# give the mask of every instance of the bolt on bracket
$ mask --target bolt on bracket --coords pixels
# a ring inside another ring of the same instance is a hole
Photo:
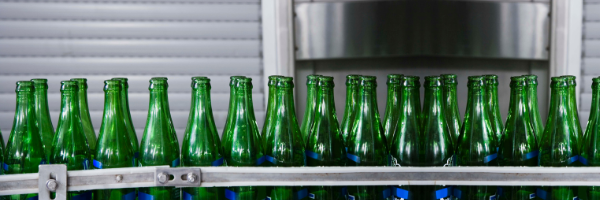
[[[177,168],[161,167],[157,167],[155,174],[155,182],[156,186],[167,186],[190,187],[197,187],[201,185],[201,175],[200,168]]]
[[[50,199],[50,193],[55,191],[56,195],[55,200],[67,200],[67,166],[62,164],[49,164],[47,165],[39,165],[39,177],[38,181],[39,193],[38,195],[39,199]]]

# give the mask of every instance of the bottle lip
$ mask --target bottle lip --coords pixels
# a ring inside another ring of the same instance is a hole
[[[69,80],[78,82],[80,83],[83,82],[83,83],[87,83],[87,78],[72,78]]]
[[[400,84],[401,78],[405,75],[401,74],[390,74],[387,76],[387,80],[386,84],[389,85],[395,85]]]
[[[236,86],[236,85],[240,79],[247,78],[244,76],[230,76],[230,87],[232,87]]]
[[[32,81],[34,85],[34,89],[37,90],[39,89],[46,90],[48,89],[48,83],[47,85],[48,80],[47,79],[39,78],[33,78],[35,79],[31,79],[31,83]]]
[[[566,81],[568,86],[574,86],[578,85],[576,83],[576,77],[572,75],[564,75],[560,77],[564,78]]]
[[[60,91],[77,91],[78,89],[78,82],[69,80],[65,80],[61,81],[61,86]]]
[[[528,74],[530,75],[528,75],[524,75],[522,76],[526,78],[526,81],[529,86],[530,85],[536,85],[538,84],[537,75]]]
[[[322,88],[323,89],[329,88],[333,88],[335,86],[334,82],[334,78],[330,76],[321,76],[319,79],[319,81],[318,86]]]
[[[594,88],[598,88],[600,85],[600,77],[596,77],[592,78],[592,86],[590,87]]]
[[[279,77],[284,77],[280,75],[273,75],[268,77],[269,81],[268,82],[268,86],[273,87],[271,86],[276,86],[277,82]]]
[[[440,76],[426,76],[425,79],[425,87],[438,87],[443,86],[442,79],[442,77]]]
[[[568,87],[568,85],[567,81],[565,77],[551,77],[551,88],[564,88]]]
[[[439,75],[441,76],[443,80],[443,84],[446,85],[457,85],[457,75],[455,74],[443,74]]]
[[[103,81],[105,85],[104,87],[104,91],[120,91],[121,89],[121,82],[118,80],[109,80],[111,79]]]
[[[309,86],[316,86],[318,83],[319,77],[321,77],[321,75],[313,74],[309,75],[307,75],[307,80],[306,85]]]
[[[401,85],[405,87],[420,87],[420,77],[416,76],[403,76],[401,79]]]
[[[15,92],[30,92],[34,90],[34,83],[31,81],[17,81],[16,83],[16,87]]]
[[[358,81],[361,75],[353,74],[351,74],[346,76],[346,86],[353,86],[358,85],[359,82]]]
[[[294,88],[293,78],[291,77],[284,77],[282,76],[277,78],[277,88]]]
[[[191,80],[192,80],[191,87],[195,89],[210,87],[210,79],[206,77],[202,76],[198,76],[196,77],[192,77]]]
[[[516,87],[525,87],[527,84],[527,78],[522,76],[514,76],[509,79],[511,79],[510,86],[511,88]]]
[[[36,84],[44,84],[48,82],[48,80],[43,78],[35,78],[30,80],[32,81],[32,82]]]
[[[128,80],[128,78],[124,77],[114,77],[110,80],[116,80],[123,81],[127,82]]]
[[[363,86],[368,86],[375,87],[377,86],[376,77],[374,76],[361,76],[360,79],[360,85]]]
[[[479,87],[486,86],[486,78],[483,76],[469,76],[468,79],[468,84],[467,82],[468,87]]]
[[[498,76],[493,74],[487,74],[489,75],[484,75],[485,79],[486,85],[491,86],[497,86],[498,84]]]
[[[168,83],[166,78],[151,78],[149,81],[149,90],[158,90],[156,89],[162,90],[166,90],[168,87]]]

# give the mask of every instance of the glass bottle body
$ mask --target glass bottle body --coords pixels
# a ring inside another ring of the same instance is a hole
[[[306,106],[304,114],[304,117],[301,125],[300,130],[301,131],[303,140],[307,140],[305,139],[309,137],[308,136],[311,126],[314,121],[314,117],[316,105],[317,87],[318,79],[321,75],[311,75],[307,76],[307,95]]]
[[[36,173],[39,171],[39,164],[45,164],[46,157],[39,131],[36,116],[33,82],[28,81],[18,81],[16,91],[16,107],[13,125],[7,144],[5,152],[5,158],[3,166],[5,174],[13,174]],[[37,198],[37,193],[23,194],[5,196],[5,200],[25,200],[31,198]]]
[[[443,82],[443,93],[444,107],[446,118],[447,124],[452,135],[453,144],[457,144],[456,143],[460,134],[460,126],[461,126],[459,109],[457,101],[457,82],[455,74],[444,74],[440,76],[442,76]]]
[[[340,129],[340,131],[344,140],[344,144],[347,145],[347,139],[351,132],[357,111],[358,94],[359,84],[358,80],[361,75],[348,75],[346,78],[346,97],[344,113]]]
[[[88,143],[91,153],[91,159],[93,159],[96,148],[97,139],[96,135],[91,119],[88,105],[87,90],[88,86],[87,83],[87,79],[83,78],[75,78],[70,81],[76,81],[78,86],[78,98],[80,113],[80,117],[84,134]]]
[[[400,82],[403,75],[399,74],[389,74],[387,82],[387,98],[384,116],[383,124],[384,134],[389,146],[393,138],[392,138],[397,127],[399,118],[399,114],[398,110],[400,109],[401,96],[400,91],[401,89]]]
[[[33,79],[31,80],[34,84],[34,101],[35,113],[38,126],[39,133],[41,137],[42,143],[44,147],[44,152],[46,156],[50,156],[52,147],[52,143],[54,136],[54,128],[50,116],[48,105],[48,101],[47,90],[48,90],[47,79]]]

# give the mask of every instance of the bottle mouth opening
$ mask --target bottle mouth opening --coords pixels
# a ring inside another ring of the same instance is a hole
[[[77,91],[78,89],[78,83],[75,81],[61,81],[61,86],[60,91]]]
[[[15,91],[18,92],[30,92],[34,90],[33,83],[32,81],[17,81],[16,83],[16,87]]]
[[[120,81],[116,80],[106,80],[105,79],[104,84],[105,82],[104,91],[119,91],[121,90],[121,86]]]

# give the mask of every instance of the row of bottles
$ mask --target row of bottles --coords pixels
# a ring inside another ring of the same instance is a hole
[[[14,123],[6,148],[2,141],[0,157],[2,164],[0,172],[6,174],[37,173],[39,163],[67,164],[69,170],[102,169],[122,167],[153,166],[258,166],[262,167],[321,166],[551,166],[559,167],[596,166],[596,146],[600,107],[600,78],[594,78],[592,109],[585,136],[579,126],[575,101],[575,81],[573,76],[552,78],[550,114],[544,129],[541,123],[537,103],[537,78],[532,75],[512,77],[509,112],[506,122],[502,123],[498,108],[497,77],[493,75],[469,77],[467,107],[462,124],[459,118],[456,89],[456,75],[427,76],[423,85],[425,89],[424,104],[420,104],[420,77],[392,74],[387,79],[388,95],[383,121],[378,112],[376,88],[376,78],[372,76],[348,75],[346,82],[346,104],[341,125],[337,119],[334,101],[334,83],[332,77],[315,75],[308,76],[307,110],[301,127],[297,122],[293,92],[294,85],[292,77],[270,76],[266,120],[261,132],[258,128],[252,102],[252,78],[240,76],[231,76],[229,110],[221,141],[218,135],[212,112],[210,92],[210,79],[203,77],[192,77],[192,104],[181,151],[170,114],[167,91],[167,78],[157,77],[150,79],[150,101],[147,121],[142,140],[139,145],[129,112],[127,78],[116,78],[105,81],[105,107],[99,135],[97,141],[90,120],[87,102],[87,84],[85,78],[61,82],[61,112],[55,135],[49,116],[47,101],[47,82],[43,79],[16,82],[17,104]],[[335,199],[440,199],[444,198],[475,199],[529,199],[533,196],[544,199],[571,199],[576,196],[594,199],[600,192],[600,187],[563,187],[421,186],[324,186],[302,187],[279,186],[271,187],[244,186],[223,188],[185,188],[163,187],[69,192],[69,199],[200,199]],[[38,194],[25,194],[6,197],[13,200],[33,198]]]

